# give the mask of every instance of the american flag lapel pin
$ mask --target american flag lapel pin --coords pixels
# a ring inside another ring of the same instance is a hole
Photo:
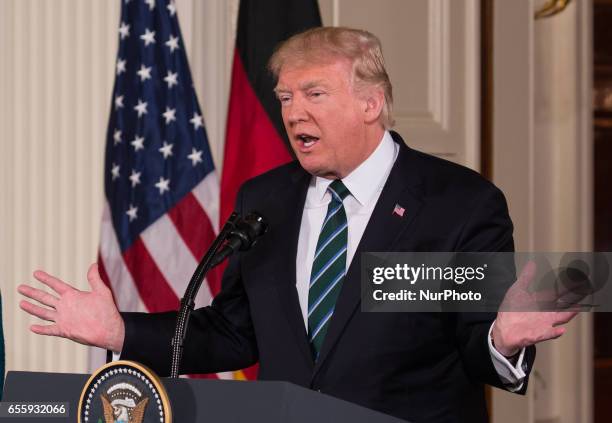
[[[397,215],[401,217],[403,217],[404,216],[405,208],[399,205],[400,204],[395,204],[392,215]]]

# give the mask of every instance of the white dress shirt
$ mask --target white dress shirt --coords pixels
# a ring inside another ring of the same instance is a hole
[[[393,140],[389,132],[385,131],[380,144],[371,155],[342,181],[350,193],[343,202],[348,222],[348,238],[346,267],[349,267],[365,229],[399,152],[399,147]],[[308,189],[300,229],[296,260],[296,286],[305,327],[308,328],[308,295],[311,270],[318,238],[331,198],[327,189],[333,180],[317,177],[312,177]],[[502,381],[508,386],[510,391],[515,391],[521,388],[526,375],[522,367],[525,349],[522,350],[515,366],[495,349],[491,341],[491,326],[489,333],[489,348],[493,363]]]

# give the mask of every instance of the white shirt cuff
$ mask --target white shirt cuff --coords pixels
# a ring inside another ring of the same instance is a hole
[[[523,367],[525,348],[521,349],[516,365],[513,365],[507,358],[497,351],[493,345],[491,334],[494,322],[493,322],[488,333],[488,342],[491,358],[494,366],[499,376],[506,388],[511,392],[519,391],[522,387],[526,376],[526,365]]]

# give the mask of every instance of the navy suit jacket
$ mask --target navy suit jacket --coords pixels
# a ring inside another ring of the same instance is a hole
[[[503,193],[472,170],[408,148],[397,134],[393,133],[394,140],[400,145],[400,151],[361,240],[342,287],[318,361],[313,362],[296,289],[296,253],[303,208],[311,176],[295,162],[280,167],[245,183],[239,192],[236,208],[242,215],[256,210],[268,219],[269,231],[252,250],[233,256],[223,278],[222,289],[211,306],[196,310],[190,320],[181,373],[205,373],[240,369],[259,361],[259,378],[265,380],[284,380],[415,422],[487,422],[484,383],[503,388],[490,356],[487,337],[495,313],[366,313],[360,311],[360,253],[370,251],[513,251],[512,225]],[[139,360],[163,376],[170,373],[171,341],[174,332],[175,313],[154,314],[124,313],[126,336],[121,359]],[[536,354],[532,346],[525,356],[525,369],[529,371]],[[402,218],[393,212],[396,203],[406,209]]]

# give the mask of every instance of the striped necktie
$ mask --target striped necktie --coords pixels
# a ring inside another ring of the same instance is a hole
[[[335,180],[329,185],[328,190],[332,197],[318,240],[313,263],[309,287],[308,308],[308,319],[309,339],[315,361],[318,357],[342,284],[346,271],[347,238],[348,230],[347,218],[343,205],[343,201],[350,193],[341,180]]]

